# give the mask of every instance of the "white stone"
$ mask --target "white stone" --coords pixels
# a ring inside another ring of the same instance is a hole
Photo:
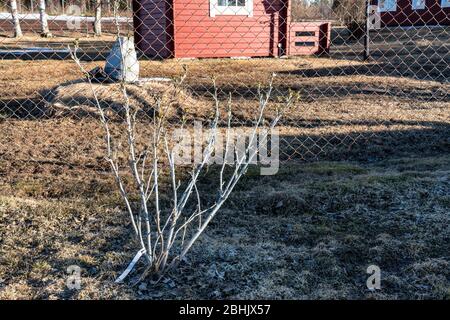
[[[114,81],[135,82],[139,80],[139,64],[136,53],[134,45],[133,37],[118,37],[112,48],[110,53],[107,58],[106,62],[105,71],[109,78]]]

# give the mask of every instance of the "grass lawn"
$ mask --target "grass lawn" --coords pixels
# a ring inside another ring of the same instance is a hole
[[[287,59],[142,61],[141,67],[142,76],[180,76],[183,63],[189,67],[186,88],[188,105],[180,104],[181,113],[191,117],[205,119],[210,113],[211,76],[216,76],[221,93],[233,93],[233,114],[237,123],[246,124],[254,117],[255,95],[259,84],[266,84],[271,72],[276,72],[273,104],[290,89],[301,91],[302,100],[280,123],[282,165],[277,175],[262,177],[251,169],[189,256],[189,261],[163,282],[154,285],[150,279],[136,286],[116,285],[113,281],[136,252],[136,244],[131,241],[131,228],[112,179],[105,169],[101,127],[93,117],[74,112],[59,117],[42,111],[56,103],[71,107],[89,103],[88,90],[67,83],[81,77],[71,61],[1,61],[0,73],[0,298],[174,298],[285,298],[289,299],[342,298],[450,298],[450,197],[449,83],[377,73],[376,64],[327,58],[310,58]],[[366,288],[366,268],[372,264],[378,265],[382,271],[381,291],[371,292]],[[82,267],[82,290],[72,291],[65,286],[67,267],[74,264]],[[215,196],[210,190],[216,180],[208,173],[199,187],[206,202]],[[78,88],[69,98],[62,93]]]
[[[244,179],[189,256],[189,262],[168,277],[166,281],[155,285],[149,281],[134,287],[112,284],[138,247],[130,240],[131,228],[110,176],[97,174],[82,176],[74,168],[51,176],[46,173],[12,175],[2,182],[0,202],[0,297],[6,299],[27,298],[200,298],[285,299],[364,298],[412,299],[421,298],[450,299],[449,273],[450,179],[449,155],[438,157],[396,158],[369,164],[354,162],[320,162],[282,166],[278,175],[261,177],[253,169]],[[366,267],[377,264],[382,270],[382,291],[370,292],[366,287]],[[82,289],[73,291],[65,288],[66,268],[74,264],[82,267]],[[207,202],[212,182],[207,175],[200,186]]]

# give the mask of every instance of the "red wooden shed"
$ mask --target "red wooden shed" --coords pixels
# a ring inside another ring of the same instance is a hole
[[[319,54],[328,51],[330,44],[330,22],[290,22],[291,0],[133,0],[135,37],[136,47],[149,58],[210,58],[233,57],[271,57],[287,55],[296,55]]]
[[[373,0],[373,4],[378,6],[378,12],[380,15],[381,27],[388,26],[394,27],[397,26],[421,26],[450,25],[450,0]]]
[[[248,57],[277,56],[286,54],[288,49],[288,27],[290,14],[290,0],[133,0],[135,39],[137,48],[147,56],[156,58],[181,57]]]

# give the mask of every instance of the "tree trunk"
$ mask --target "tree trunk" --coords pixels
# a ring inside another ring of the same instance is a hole
[[[41,26],[41,36],[44,37],[50,37],[51,35],[49,30],[47,17],[46,10],[46,5],[45,0],[40,0],[39,3],[40,22]]]
[[[15,38],[22,37],[22,35],[23,35],[21,30],[19,18],[18,14],[17,1],[15,0],[10,0],[10,3],[12,18],[14,26],[14,36]]]
[[[101,27],[101,15],[102,7],[101,9],[102,3],[102,1],[100,0],[96,0],[95,14],[94,27],[94,31],[96,36],[101,36],[102,32]]]

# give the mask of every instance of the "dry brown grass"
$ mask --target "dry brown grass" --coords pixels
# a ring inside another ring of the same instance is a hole
[[[60,119],[54,113],[36,112],[37,108],[45,110],[49,106],[41,101],[43,96],[73,106],[81,105],[80,100],[69,102],[74,90],[89,99],[84,83],[64,93],[55,87],[81,77],[72,62],[64,61],[3,61],[0,65],[0,133],[0,298],[295,298],[449,298],[449,227],[450,160],[448,84],[378,74],[374,76],[321,74],[325,70],[365,66],[359,62],[322,58],[296,58],[292,59],[145,61],[141,64],[143,77],[161,76],[174,77],[181,75],[183,64],[187,64],[189,72],[184,100],[197,107],[181,112],[196,118],[208,118],[210,102],[211,75],[216,75],[220,91],[234,93],[233,113],[237,123],[248,123],[254,116],[256,90],[259,83],[265,84],[272,71],[278,73],[275,83],[275,98],[293,88],[302,92],[303,100],[285,116],[280,128],[282,139],[282,158],[296,160],[282,165],[279,175],[262,178],[252,169],[190,257],[190,261],[163,283],[155,285],[148,281],[146,289],[111,284],[134,252],[126,215],[103,160],[103,133],[96,120],[89,115],[70,113]],[[366,269],[369,264],[378,264],[382,271],[382,290],[373,294],[365,288]],[[72,263],[83,267],[82,291],[72,291],[65,288],[66,269]],[[207,202],[216,195],[211,194],[213,167],[200,186]],[[297,160],[317,160],[308,164]],[[26,101],[24,109],[18,105]]]
[[[276,105],[276,97],[285,95],[289,89],[300,91],[303,99],[282,118],[280,129],[286,147],[282,149],[284,158],[297,159],[318,159],[330,160],[380,158],[397,154],[403,156],[412,148],[420,152],[439,152],[448,150],[448,121],[450,106],[448,84],[438,82],[378,75],[320,76],[304,77],[299,71],[312,73],[326,68],[345,67],[362,63],[328,59],[300,58],[287,60],[277,59],[231,60],[218,59],[183,61],[142,61],[142,76],[147,77],[161,76],[176,77],[182,74],[182,64],[187,64],[189,71],[185,90],[178,100],[177,115],[191,119],[206,120],[211,113],[211,76],[216,76],[224,100],[229,92],[233,94],[233,112],[235,125],[247,124],[253,119],[258,84],[264,84],[272,72],[277,72],[275,83],[274,100],[267,113],[270,118]],[[6,61],[0,66],[5,72],[0,72],[3,109],[0,103],[0,114],[10,117],[33,119],[38,118],[46,121],[31,121],[3,122],[4,157],[13,158],[28,148],[13,141],[18,138],[22,140],[32,139],[37,150],[46,150],[42,158],[52,158],[55,150],[61,150],[57,160],[63,160],[75,149],[79,157],[90,157],[91,147],[80,143],[86,132],[96,132],[96,123],[91,121],[93,113],[92,95],[86,83],[75,83],[80,76],[73,63],[61,61]],[[130,86],[130,93],[134,93],[133,101],[151,112],[153,102],[149,96],[154,85],[148,87]],[[109,90],[115,85],[97,85],[104,105],[112,106],[120,104],[116,93]],[[89,144],[101,144],[101,135],[92,135]],[[59,138],[64,132],[70,132],[73,138]],[[50,148],[46,146],[49,139],[56,139]],[[64,108],[52,108],[49,103]],[[94,67],[95,63],[90,63],[87,67]]]
[[[112,177],[86,170],[83,176],[78,169],[65,169],[60,175],[8,173],[8,179],[2,179],[2,195],[0,199],[0,297],[6,299],[29,298],[151,298],[276,298],[296,299],[335,298],[438,298],[449,298],[448,244],[450,173],[449,156],[426,158],[400,158],[369,164],[345,162],[323,162],[282,166],[279,175],[261,178],[255,170],[251,170],[190,256],[189,265],[182,265],[182,272],[173,273],[162,283],[155,285],[148,281],[145,289],[112,283],[134,251],[126,213],[121,210],[121,202],[114,190]],[[382,270],[382,290],[373,294],[365,288],[366,269],[369,264],[378,264]],[[65,285],[66,269],[71,264],[82,266],[82,290],[68,290]],[[210,191],[213,173],[212,169],[199,187]],[[211,201],[215,195],[204,192],[204,201]]]
[[[98,109],[96,102],[95,97],[100,101],[106,115],[110,119],[114,119],[119,120],[124,118],[122,107],[128,98],[128,103],[134,107],[142,111],[139,116],[145,116],[148,120],[152,119],[153,115],[164,112],[165,116],[172,121],[176,119],[180,120],[180,116],[187,115],[193,117],[210,112],[211,106],[193,98],[190,93],[178,87],[172,82],[143,81],[137,84],[130,84],[126,85],[127,98],[124,95],[121,86],[115,83],[107,84],[92,83],[91,85],[85,81],[76,81],[59,86],[52,92],[51,97],[48,102],[48,110],[52,118],[71,117],[78,119],[88,117],[99,118]],[[161,106],[165,110],[159,110]]]
[[[272,72],[293,71],[299,66],[307,67],[314,66],[332,66],[354,64],[358,62],[332,61],[326,59],[301,58],[297,59],[282,59],[227,60],[223,59],[195,60],[181,60],[175,59],[163,61],[141,61],[141,77],[180,77],[183,73],[183,64],[189,68],[189,84],[211,86],[211,76],[217,76],[219,81],[230,85],[234,85],[266,83]],[[48,90],[65,82],[80,78],[80,73],[73,61],[43,60],[39,61],[33,60],[3,60],[0,66],[0,77],[2,99],[11,98],[35,98],[36,93]],[[87,69],[104,64],[104,62],[91,62],[86,65]]]

